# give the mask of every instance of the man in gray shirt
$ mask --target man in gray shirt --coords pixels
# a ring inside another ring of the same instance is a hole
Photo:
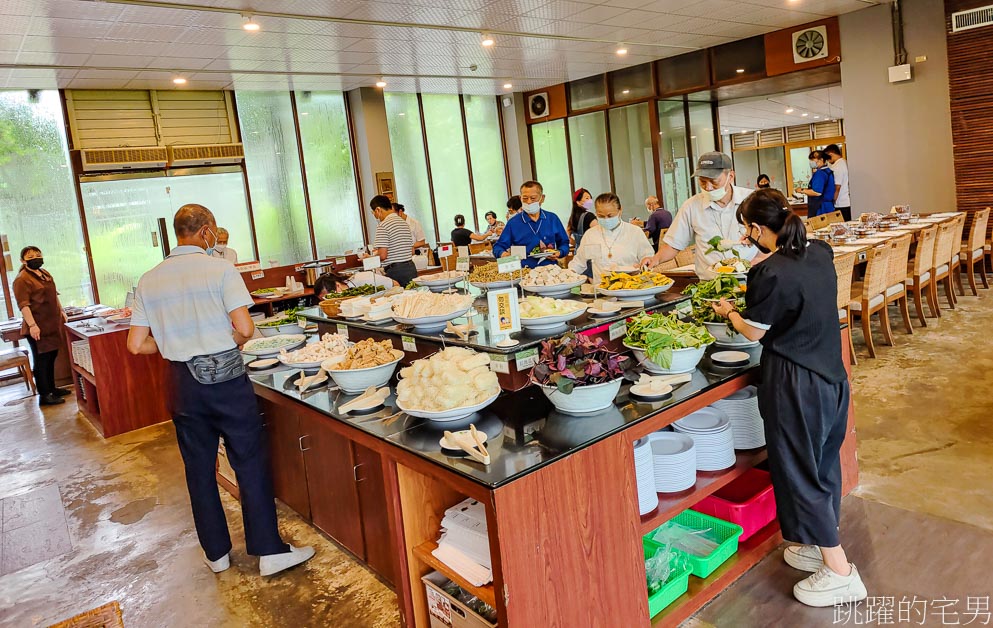
[[[254,335],[254,324],[247,310],[253,302],[238,271],[228,261],[212,257],[218,239],[215,218],[206,207],[190,203],[180,208],[173,221],[178,244],[164,261],[141,277],[136,292],[127,344],[131,354],[160,354],[172,364],[173,421],[184,465],[196,530],[208,566],[217,574],[230,566],[231,541],[216,482],[215,467],[220,436],[224,438],[227,452],[239,484],[247,552],[260,557],[260,574],[267,577],[308,560],[315,554],[312,547],[297,548],[283,542],[278,529],[265,428],[238,347]]]

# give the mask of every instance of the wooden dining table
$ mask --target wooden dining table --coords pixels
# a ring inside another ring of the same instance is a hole
[[[868,250],[890,240],[904,235],[908,233],[912,234],[914,243],[918,240],[920,232],[927,227],[952,221],[960,212],[945,212],[947,213],[921,214],[918,222],[903,224],[889,230],[879,231],[873,235],[842,244],[834,244],[828,239],[823,240],[832,246],[836,254],[856,253],[857,257],[856,264],[865,263]],[[831,229],[829,227],[807,235],[809,239],[817,239],[818,235],[828,233]]]

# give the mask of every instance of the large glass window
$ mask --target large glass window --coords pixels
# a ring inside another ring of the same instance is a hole
[[[173,215],[183,204],[194,203],[203,205],[212,211],[219,226],[225,227],[230,233],[229,245],[238,252],[239,261],[249,261],[254,258],[243,176],[240,171],[210,174],[168,177],[123,178],[82,181],[81,190],[100,301],[109,306],[122,306],[128,291],[136,285],[141,275],[162,261],[165,253],[157,219],[165,218],[170,245],[175,246],[176,238],[172,228]]]
[[[465,95],[464,102],[465,120],[469,142],[471,160],[472,178],[475,195],[477,214],[477,223],[481,226],[486,224],[484,216],[487,211],[495,211],[499,219],[503,220],[507,196],[507,184],[502,141],[500,131],[499,114],[496,99],[490,96],[477,96]]]
[[[692,102],[688,102],[690,121],[692,154],[695,161],[704,153],[716,150],[712,105],[708,102]]]
[[[565,120],[557,120],[531,125],[531,131],[535,165],[535,177],[542,185],[545,197],[544,208],[557,214],[564,223],[568,221],[571,210],[571,189],[565,131]]]
[[[475,229],[465,141],[462,131],[462,114],[458,95],[436,94],[422,94],[422,102],[437,216],[440,241],[449,241],[451,231],[455,228],[454,217],[461,213],[466,219],[468,229]]]
[[[687,152],[684,109],[682,101],[658,101],[659,125],[661,135],[660,152],[662,167],[664,206],[675,215],[679,208],[691,195],[690,179],[691,169]]]
[[[433,246],[437,242],[433,219],[430,190],[428,181],[423,139],[418,102],[416,94],[386,92],[385,102],[393,163],[397,202],[404,204],[407,213],[415,217],[423,226],[428,242]]]
[[[246,92],[238,91],[236,95],[239,118],[246,157],[246,164],[260,259],[263,265],[287,265],[312,259],[311,242],[290,96],[288,92]]]
[[[296,92],[299,125],[316,245],[319,259],[342,254],[347,250],[359,250],[364,241],[353,165],[345,104],[342,92]]]
[[[62,305],[87,305],[93,301],[78,208],[68,157],[67,143],[60,99],[57,91],[39,91],[36,99],[29,96],[27,91],[0,92],[0,232],[8,237],[11,261],[7,279],[10,286],[20,268],[19,253],[24,246],[37,246],[43,251],[46,269],[52,273],[58,286]],[[0,309],[0,317],[7,319],[8,313],[6,303]],[[10,306],[16,318],[20,316],[15,303]]]
[[[623,207],[630,208],[632,216],[642,206],[646,197],[655,193],[653,156],[647,103],[633,105],[609,110],[609,118],[613,167],[615,183],[615,192],[619,197]]]
[[[612,191],[607,158],[606,131],[605,115],[602,111],[589,114],[570,117],[568,122],[574,181],[577,189],[582,187],[588,189],[594,197],[604,192]]]

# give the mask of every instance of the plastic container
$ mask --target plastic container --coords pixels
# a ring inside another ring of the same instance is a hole
[[[768,472],[758,469],[750,469],[733,482],[700,501],[694,508],[699,512],[740,525],[743,531],[739,541],[744,541],[773,521],[776,517],[776,507],[771,478]]]
[[[663,528],[670,523],[675,523],[688,528],[703,530],[713,528],[712,536],[720,542],[717,548],[707,556],[701,557],[681,551],[689,562],[692,574],[702,579],[707,577],[732,556],[737,552],[739,539],[743,529],[738,525],[691,510],[686,510],[659,528]],[[652,540],[654,531],[647,540]]]
[[[682,595],[688,591],[688,583],[690,570],[681,564],[686,565],[681,561],[676,561],[668,580],[659,590],[649,596],[649,609],[650,617],[654,617]],[[662,549],[662,545],[645,537],[643,541],[644,557],[646,561]]]

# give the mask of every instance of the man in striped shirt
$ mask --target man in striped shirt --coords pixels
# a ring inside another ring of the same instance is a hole
[[[396,213],[389,198],[383,195],[376,195],[369,204],[374,215],[379,222],[373,245],[382,263],[385,274],[402,286],[406,286],[417,274],[416,268],[412,260],[412,252],[414,241],[410,227],[407,222]]]

